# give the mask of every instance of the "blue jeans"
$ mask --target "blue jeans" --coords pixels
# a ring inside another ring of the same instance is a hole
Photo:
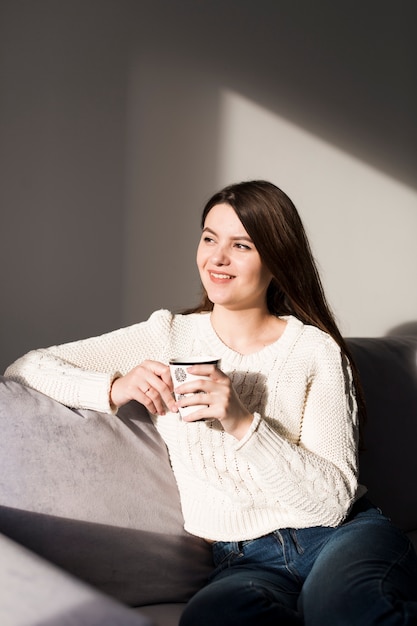
[[[180,626],[404,626],[417,626],[417,557],[407,537],[367,500],[363,498],[355,504],[347,520],[338,528],[320,527],[278,530],[258,539],[239,542],[217,542],[213,544],[214,571],[207,585],[190,600],[180,621]]]

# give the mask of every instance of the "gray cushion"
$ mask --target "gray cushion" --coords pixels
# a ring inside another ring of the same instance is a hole
[[[178,626],[182,614],[186,605],[187,604],[162,604],[158,605],[152,605],[144,606],[139,609],[134,609],[139,611],[140,615],[145,616],[152,620],[156,626]],[[197,623],[196,626],[200,626]]]
[[[133,606],[163,602],[184,602],[204,584],[211,567],[210,548],[205,542],[184,532],[178,494],[165,447],[143,407],[136,403],[130,403],[120,411],[120,418],[92,411],[78,411],[72,410],[31,389],[0,377],[0,531],[105,592]]]
[[[417,467],[416,441],[417,437],[417,337],[386,337],[384,338],[351,338],[348,342],[359,369],[367,401],[368,417],[365,429],[365,448],[360,457],[361,462],[360,466],[361,480],[368,488],[370,498],[398,525],[405,531],[417,530],[417,490],[415,486]]]

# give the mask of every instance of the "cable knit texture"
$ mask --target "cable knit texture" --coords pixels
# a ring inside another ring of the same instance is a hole
[[[212,355],[221,360],[220,367],[231,379],[242,401],[255,416],[250,430],[241,442],[226,434],[217,420],[192,423],[182,422],[178,414],[152,417],[167,446],[180,493],[186,531],[212,540],[237,541],[254,538],[283,527],[336,526],[342,522],[353,503],[365,490],[357,484],[357,410],[350,368],[333,339],[315,327],[305,325],[292,316],[284,317],[288,324],[279,340],[254,354],[242,355],[228,348],[213,331],[209,314],[175,315],[162,309],[154,313],[147,321],[97,337],[30,352],[9,367],[4,375],[38,390],[71,407],[114,412],[109,401],[109,391],[114,377],[125,374],[147,358],[167,363],[170,358],[187,355]]]

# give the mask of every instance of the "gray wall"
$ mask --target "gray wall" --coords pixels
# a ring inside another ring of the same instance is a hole
[[[0,28],[1,72],[0,206],[1,210],[0,255],[2,269],[0,321],[0,369],[27,349],[102,332],[121,323],[123,237],[125,193],[125,136],[127,52],[122,18],[115,16],[110,3],[104,2],[99,13],[95,3],[66,2],[17,2],[1,2]]]
[[[200,209],[206,197],[218,188],[219,95],[223,87],[231,88],[275,111],[415,189],[417,165],[414,2],[290,2],[275,0],[215,0],[203,2],[160,0],[1,0],[0,5],[0,206],[1,210],[0,257],[2,270],[0,320],[0,370],[26,350],[100,333],[142,319],[158,306],[177,308],[190,305],[197,298],[198,282],[193,264]],[[398,323],[406,322],[399,311]]]

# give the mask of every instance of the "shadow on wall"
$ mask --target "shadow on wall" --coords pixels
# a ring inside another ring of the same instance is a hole
[[[212,193],[217,187],[242,178],[238,173],[271,171],[273,161],[284,181],[285,169],[269,157],[279,151],[266,148],[273,133],[263,135],[260,123],[250,124],[250,141],[247,128],[231,106],[228,119],[224,112],[225,93],[233,93],[282,120],[306,132],[381,172],[388,172],[392,181],[404,181],[415,189],[416,150],[410,51],[406,12],[393,16],[385,6],[375,14],[368,5],[360,8],[360,18],[352,7],[346,15],[340,7],[317,11],[317,6],[299,7],[261,0],[256,12],[250,2],[242,0],[237,11],[235,2],[213,0],[203,5],[155,0],[146,10],[148,25],[152,26],[152,39],[145,31],[135,44],[136,63],[131,66],[129,99],[129,164],[137,169],[128,179],[133,183],[129,193],[124,300],[125,323],[133,323],[161,306],[177,310],[196,301],[197,284],[193,253],[198,235],[196,215],[206,192]],[[355,248],[357,266],[363,254],[362,280],[352,288],[352,268],[343,261],[351,254],[352,242],[347,235],[342,244],[348,246],[345,257],[328,242],[330,228],[321,228],[321,218],[338,233],[341,227],[352,230],[354,242],[368,238],[368,227],[358,228],[349,203],[345,209],[346,224],[339,215],[350,192],[355,211],[360,200],[366,207],[366,216],[359,214],[359,223],[369,222],[375,238],[385,237],[393,213],[389,204],[383,220],[377,200],[378,179],[357,186],[349,160],[340,166],[340,180],[334,176],[318,195],[332,191],[339,210],[312,216],[323,267],[333,267],[327,284],[338,308],[349,320],[358,318],[351,302],[360,302],[368,317],[361,316],[359,334],[367,336],[384,334],[391,325],[414,315],[413,302],[404,309],[403,282],[398,284],[397,301],[377,328],[369,294],[362,300],[361,296],[368,278],[371,284],[377,256],[370,258],[368,243]],[[280,131],[274,139],[281,148],[288,171],[295,171],[294,187],[301,196],[312,180],[316,183],[327,169],[323,158],[310,165],[308,159],[297,158],[293,139]],[[366,193],[371,191],[378,226],[374,229],[371,203],[366,204]],[[401,261],[412,267],[414,252]],[[339,258],[333,270],[334,254]],[[404,255],[409,248],[402,242]]]
[[[148,19],[156,26],[151,39],[160,47],[172,48],[197,64],[203,72],[211,73],[218,82],[305,128],[362,160],[415,188],[417,163],[415,112],[417,108],[417,94],[414,63],[416,44],[413,28],[417,12],[416,2],[402,1],[400,10],[392,4],[371,1],[354,5],[328,2],[317,7],[317,3],[285,3],[274,0],[261,0],[255,5],[249,0],[234,1],[216,0],[206,3],[167,2],[163,0],[153,0],[152,5],[146,8]],[[172,28],[174,22],[179,28]]]
[[[200,236],[201,212],[206,201],[217,188],[217,164],[219,160],[219,87],[214,80],[199,71],[192,61],[179,58],[174,53],[138,50],[131,71],[128,91],[127,174],[127,191],[124,260],[124,297],[123,304],[124,324],[134,323],[147,318],[150,313],[160,308],[167,308],[177,311],[196,305],[200,298],[200,283],[196,267],[195,254]]]
[[[98,12],[94,2],[16,2],[3,0],[0,9],[0,73],[1,81],[0,200],[2,223],[0,229],[1,300],[0,313],[0,373],[13,360],[30,349],[101,333],[120,325],[122,292],[120,261],[123,255],[123,218],[124,202],[127,54],[125,16],[115,17],[108,2],[103,2]]]
[[[399,325],[392,328],[385,334],[388,336],[417,336],[417,321],[410,321]]]

